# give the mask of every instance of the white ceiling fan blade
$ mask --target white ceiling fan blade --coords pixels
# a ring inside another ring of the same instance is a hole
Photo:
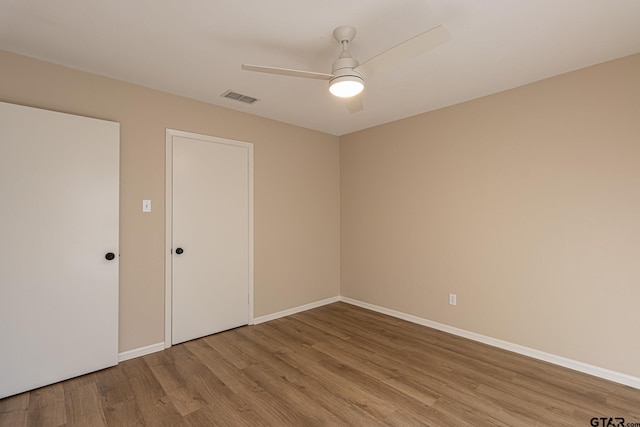
[[[287,76],[318,79],[325,80],[330,80],[334,75],[329,74],[314,72],[281,68],[265,66],[254,65],[246,64],[242,64],[242,68],[243,70],[260,72]]]
[[[355,113],[363,110],[363,98],[362,93],[359,94],[349,98],[345,98],[346,107],[350,113]]]
[[[354,69],[366,76],[382,72],[396,65],[404,62],[428,51],[451,39],[451,35],[444,25],[439,25],[399,44],[373,57],[359,65]]]

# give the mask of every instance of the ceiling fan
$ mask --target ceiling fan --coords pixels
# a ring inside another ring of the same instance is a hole
[[[353,58],[348,49],[350,43],[356,35],[356,29],[351,26],[339,26],[333,32],[333,37],[342,45],[342,51],[338,57],[333,63],[330,74],[324,73],[266,66],[242,64],[242,70],[253,71],[287,76],[317,79],[329,81],[329,91],[335,96],[346,99],[348,110],[353,113],[362,110],[363,106],[361,93],[364,88],[365,77],[369,77],[376,73],[379,73],[419,55],[449,40],[451,36],[445,25],[439,25],[413,37],[365,61],[361,64]]]

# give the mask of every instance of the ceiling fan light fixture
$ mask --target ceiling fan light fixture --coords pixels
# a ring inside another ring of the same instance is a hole
[[[368,77],[409,60],[451,39],[451,35],[444,25],[439,25],[400,43],[372,57],[361,64],[352,56],[348,49],[349,45],[356,35],[355,27],[344,25],[334,29],[333,35],[335,39],[342,47],[342,51],[332,65],[330,74],[317,72],[257,65],[243,64],[241,68],[245,70],[294,77],[325,80],[329,82],[329,90],[332,95],[345,99],[348,110],[353,113],[362,110],[362,97],[357,96],[364,90],[364,80],[363,75]]]
[[[361,77],[352,75],[346,75],[333,78],[329,84],[329,91],[335,96],[343,98],[349,98],[358,95],[364,88],[364,81]]]

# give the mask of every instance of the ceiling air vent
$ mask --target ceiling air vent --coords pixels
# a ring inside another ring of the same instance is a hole
[[[258,101],[259,101],[259,99],[241,94],[233,91],[232,90],[228,90],[221,95],[221,96],[227,98],[248,104],[252,104]]]

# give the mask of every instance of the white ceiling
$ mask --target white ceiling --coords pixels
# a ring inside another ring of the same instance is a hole
[[[289,0],[0,0],[0,49],[11,51],[245,112],[336,135],[340,135],[469,100],[612,59],[640,52],[640,0],[339,0],[307,1]],[[365,110],[351,115],[338,99],[329,94],[326,81],[277,76],[240,70],[242,62],[328,73],[341,48],[332,37],[333,28],[346,24],[356,26],[358,33],[349,50],[360,62],[438,24],[447,25],[453,40],[385,73],[368,78],[364,95]],[[261,99],[256,104],[248,105],[219,96],[228,89]]]

